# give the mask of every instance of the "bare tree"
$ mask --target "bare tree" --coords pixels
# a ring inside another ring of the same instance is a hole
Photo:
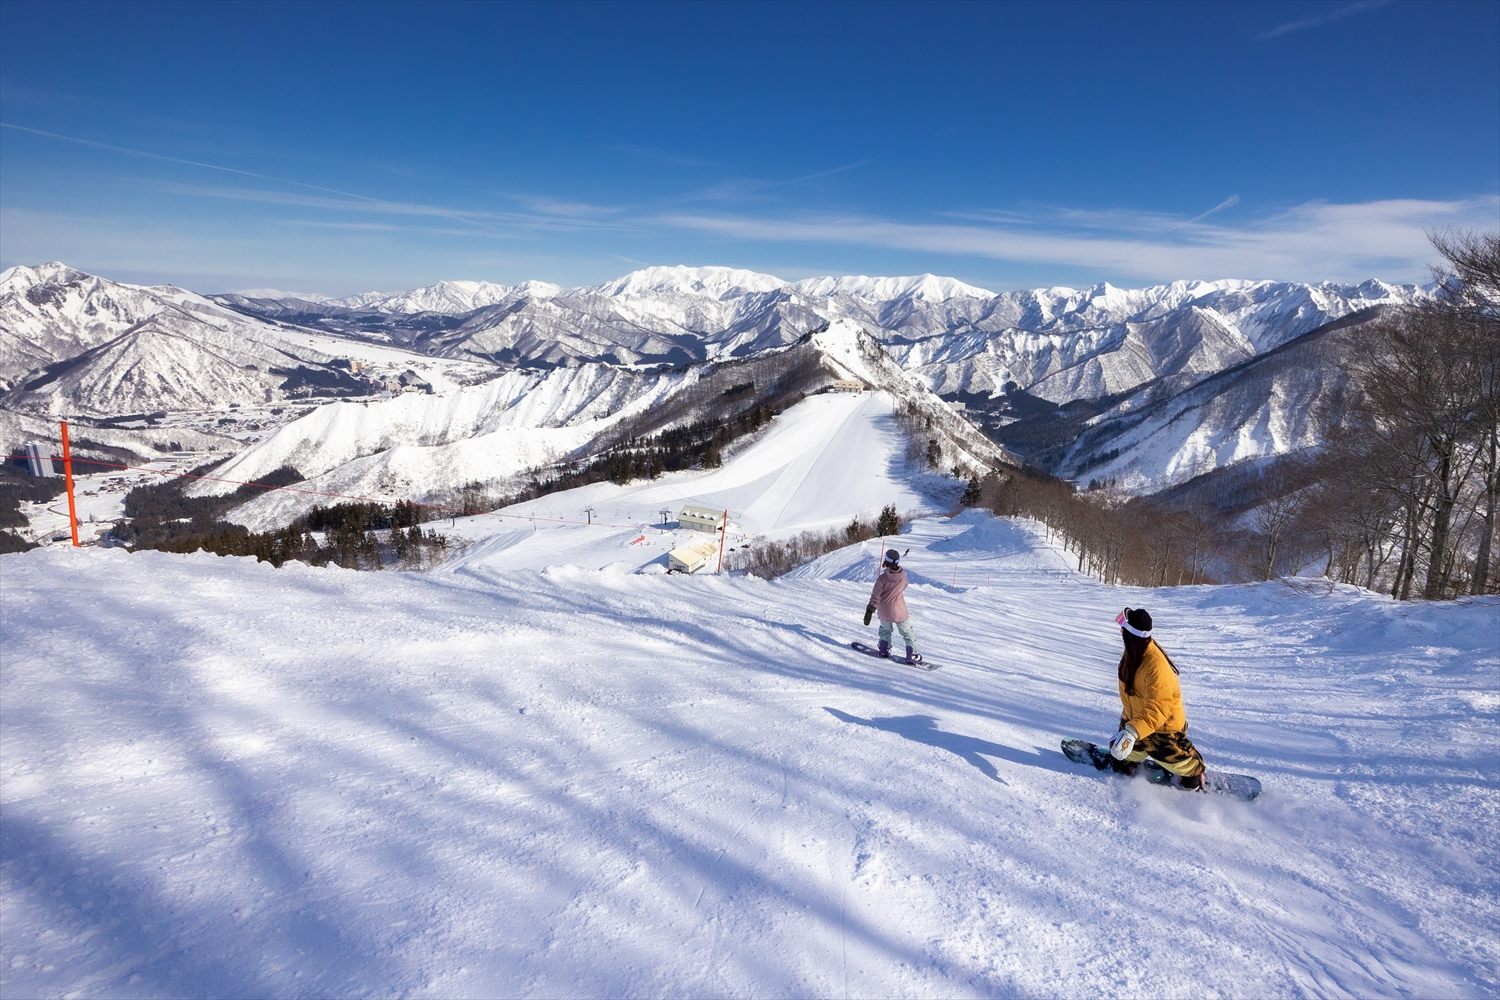
[[[1282,490],[1271,484],[1267,499],[1252,511],[1251,522],[1263,538],[1264,570],[1263,580],[1272,580],[1276,575],[1276,562],[1278,553],[1307,502],[1308,493],[1306,488]],[[1277,474],[1273,473],[1272,478],[1282,478]]]
[[[1483,518],[1470,593],[1480,594],[1488,587],[1500,511],[1500,232],[1480,233],[1451,231],[1429,233],[1429,238],[1445,262],[1433,271],[1442,292],[1437,308],[1455,313],[1467,321],[1459,326],[1476,372],[1477,407],[1474,419],[1483,498]]]
[[[1460,470],[1465,446],[1474,439],[1480,414],[1483,376],[1476,319],[1441,307],[1403,310],[1374,324],[1353,371],[1361,392],[1364,422],[1376,451],[1406,454],[1404,495],[1408,512],[1408,536],[1402,574],[1409,578],[1416,573],[1414,540],[1420,527],[1428,537],[1427,572],[1421,595],[1430,600],[1441,596],[1447,586],[1446,567],[1453,515],[1461,484]]]
[[[1204,570],[1208,557],[1215,549],[1215,530],[1211,521],[1193,514],[1184,514],[1182,520],[1182,543],[1184,555],[1182,570],[1179,574],[1178,583],[1196,584],[1204,582]]]
[[[1471,585],[1471,594],[1484,593],[1489,586],[1494,547],[1500,527],[1500,415],[1491,410],[1488,416],[1488,426],[1482,449],[1484,473],[1484,508],[1474,575]],[[1491,394],[1496,390],[1494,367],[1492,363],[1489,376]]]
[[[1434,276],[1442,290],[1444,299],[1456,307],[1493,314],[1495,307],[1500,305],[1500,232],[1480,233],[1449,230],[1428,233],[1429,240],[1444,259],[1444,264],[1434,268]]]

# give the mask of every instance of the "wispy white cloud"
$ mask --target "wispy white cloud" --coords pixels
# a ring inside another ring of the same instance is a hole
[[[778,183],[785,184],[795,184],[852,171],[874,162],[874,158],[868,158],[827,169],[788,179]]]
[[[162,181],[149,184],[153,190],[175,195],[325,210],[396,216],[436,217],[472,221],[484,219],[496,222],[496,216],[489,213],[477,213],[430,204],[363,197],[355,200],[250,187],[230,187],[193,183]]]
[[[780,189],[807,182],[856,170],[877,161],[879,157],[871,157],[788,178],[772,179],[745,177],[727,178],[673,199],[676,203],[752,201],[767,201]]]
[[[392,233],[402,231],[402,227],[391,224],[364,222],[337,222],[321,221],[293,218],[280,220],[283,225],[297,226],[307,228],[366,233]]]
[[[542,277],[568,284],[598,279],[597,265],[581,265],[576,254],[556,251],[533,243],[475,243],[473,239],[430,241],[414,256],[407,226],[389,234],[310,227],[289,238],[281,219],[269,220],[267,226],[239,228],[227,239],[210,217],[171,218],[153,215],[129,218],[109,214],[39,211],[0,205],[0,223],[7,264],[61,260],[87,271],[125,281],[174,282],[205,292],[244,287],[316,288],[329,294],[344,295],[376,288],[412,288],[444,278],[476,276],[507,283]]]
[[[8,122],[0,121],[0,127],[19,132],[63,142],[106,150],[126,155],[227,173],[340,196],[349,199],[373,201],[378,200],[364,195],[250,171],[224,165],[195,160],[58,133],[33,128]]]
[[[611,144],[607,147],[610,152],[622,153],[662,165],[678,168],[697,168],[720,167],[720,163],[695,156],[638,143],[623,142]]]
[[[601,219],[617,215],[626,210],[622,207],[606,206],[581,202],[564,200],[546,196],[517,194],[509,196],[537,216],[579,219]]]
[[[1220,212],[1238,205],[1241,199],[1239,195],[1233,194],[1206,211],[1186,221],[1183,225],[1191,225]]]
[[[1000,261],[1035,269],[1054,266],[1119,281],[1231,277],[1356,280],[1373,276],[1424,281],[1433,256],[1426,233],[1441,228],[1492,230],[1500,216],[1500,198],[1493,194],[1445,201],[1399,199],[1354,203],[1310,202],[1273,212],[1248,213],[1236,194],[1193,216],[1130,209],[1039,206],[988,208],[917,219],[875,215],[798,212],[766,193],[773,189],[857,169],[873,161],[859,160],[781,181],[739,181],[721,191],[726,198],[739,194],[746,204],[673,202],[655,213],[534,193],[495,195],[499,209],[375,197],[203,162],[2,123],[5,129],[216,171],[248,180],[211,183],[152,182],[153,189],[184,197],[276,206],[278,221],[303,228],[302,238],[283,242],[308,250],[307,267],[325,273],[334,267],[354,269],[379,255],[370,248],[401,243],[383,236],[430,236],[431,258],[474,260],[472,236],[492,236],[497,254],[505,246],[554,255],[558,270],[579,273],[588,259],[594,267],[611,255],[633,266],[646,263],[617,254],[642,252],[633,244],[603,245],[593,234],[629,233],[649,236],[655,245],[695,246],[688,233],[796,248],[801,258],[807,246],[907,251],[959,261]],[[163,260],[192,247],[187,260],[218,258],[247,277],[284,264],[285,252],[267,250],[264,259],[235,258],[246,245],[243,235],[225,236],[217,216],[195,210],[143,224],[130,220],[70,219],[65,228],[9,213],[6,250],[35,260],[98,257],[103,246],[116,247],[123,258],[151,223],[178,225],[184,232],[159,239]]]
[[[677,203],[688,204],[699,202],[724,203],[737,202],[747,202],[763,200],[767,191],[773,187],[772,182],[751,178],[728,178],[688,192],[671,200]]]
[[[1389,5],[1392,0],[1356,0],[1325,14],[1305,19],[1285,22],[1261,34],[1254,36],[1254,40],[1267,40],[1318,27],[1381,8]]]
[[[616,224],[579,215],[527,213],[468,209],[417,202],[367,198],[355,200],[251,187],[230,187],[174,182],[154,182],[153,189],[184,196],[391,217],[409,217],[450,220],[477,227],[490,235],[508,239],[527,238],[539,230],[568,231],[621,228]]]
[[[479,230],[454,227],[418,226],[401,224],[366,222],[315,220],[299,218],[280,219],[282,225],[301,227],[307,229],[369,234],[400,234],[407,237],[416,234],[431,236],[454,237],[471,240],[488,238],[489,234]]]
[[[31,107],[38,107],[50,109],[61,108],[73,110],[95,104],[94,100],[75,94],[43,90],[31,87],[17,85],[10,81],[0,82],[0,105],[18,104]]]
[[[499,223],[522,229],[577,229],[601,225],[594,217],[611,214],[616,210],[544,198],[532,198],[532,213],[513,213],[470,210],[394,200],[323,186],[205,161],[194,160],[0,121],[0,127],[57,141],[263,181],[275,185],[314,192],[317,196],[260,188],[226,188],[201,185],[161,183],[159,189],[179,194],[337,211],[437,218],[466,225],[506,238],[519,238],[523,233],[496,228]]]
[[[1399,280],[1423,280],[1432,252],[1426,233],[1435,227],[1490,228],[1500,207],[1500,195],[1453,201],[1392,200],[1351,204],[1311,202],[1231,226],[1217,225],[1196,220],[1165,225],[1161,213],[1110,212],[1108,227],[1099,213],[1055,211],[1029,221],[1013,220],[1003,224],[916,223],[869,216],[810,215],[777,219],[683,213],[660,216],[655,221],[663,226],[741,239],[774,242],[824,243],[993,259],[1031,265],[1044,262],[1098,274],[1151,282],[1190,277],[1213,278],[1228,277],[1355,280],[1381,275]]]

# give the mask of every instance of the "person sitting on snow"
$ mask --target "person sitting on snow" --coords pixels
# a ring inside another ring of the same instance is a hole
[[[865,624],[869,624],[872,614],[878,613],[880,623],[878,648],[879,656],[889,657],[893,626],[905,640],[907,661],[914,664],[923,663],[923,656],[915,649],[915,634],[909,622],[909,614],[903,597],[908,581],[905,571],[899,564],[901,555],[895,548],[886,551],[881,571],[877,576],[866,611]]]
[[[1125,646],[1117,669],[1118,685],[1122,706],[1118,735],[1110,742],[1111,766],[1118,773],[1131,774],[1148,756],[1167,771],[1177,776],[1181,788],[1200,791],[1205,771],[1205,761],[1186,735],[1188,726],[1177,669],[1165,651],[1153,640],[1153,621],[1147,610],[1126,608],[1116,619]]]

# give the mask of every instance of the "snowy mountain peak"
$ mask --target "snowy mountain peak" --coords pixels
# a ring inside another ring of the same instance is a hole
[[[840,319],[831,322],[823,329],[812,334],[812,343],[826,354],[853,357],[859,353],[862,343],[867,342],[878,346],[873,337],[852,320]]]
[[[503,301],[513,290],[508,286],[483,281],[461,280],[444,280],[426,287],[400,292],[369,292],[333,301],[338,305],[387,313],[406,314],[425,312],[459,315]]]
[[[289,291],[271,288],[253,288],[234,291],[230,294],[241,296],[248,298],[278,300],[294,300],[317,303],[334,303],[338,300],[330,296],[318,293]]]
[[[635,271],[598,286],[597,291],[608,296],[654,296],[668,294],[706,295],[713,298],[722,299],[750,293],[763,293],[787,287],[787,283],[776,277],[742,269],[717,266],[693,267],[679,265],[650,267]]]
[[[50,283],[73,283],[91,276],[56,260],[35,266],[17,265],[0,272],[0,292],[9,290],[24,289]]]
[[[952,463],[982,470],[1015,463],[1014,458],[955,412],[932,390],[888,355],[878,339],[856,322],[841,317],[812,335],[811,343],[842,377],[857,380],[872,388],[889,393],[896,406],[912,409],[926,417],[930,431]]]
[[[1354,287],[1353,291],[1366,300],[1381,301],[1406,301],[1409,297],[1408,291],[1409,287],[1395,286],[1378,279],[1370,279]]]
[[[872,387],[884,389],[898,395],[915,389],[919,386],[885,351],[879,340],[855,321],[842,317],[833,321],[812,335],[811,342],[846,377],[861,381]]]
[[[953,278],[926,273],[916,276],[890,277],[851,276],[812,278],[797,282],[793,287],[806,294],[828,297],[841,295],[874,301],[889,301],[901,299],[912,299],[931,302],[942,302],[959,298],[991,299],[995,293],[965,283]]]
[[[548,282],[536,280],[528,280],[510,289],[510,298],[519,298],[546,299],[557,297],[562,294],[564,290],[561,286]]]

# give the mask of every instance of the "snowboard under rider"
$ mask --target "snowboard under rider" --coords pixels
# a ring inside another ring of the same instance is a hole
[[[1187,737],[1188,726],[1177,667],[1153,638],[1153,621],[1147,610],[1127,608],[1116,618],[1125,648],[1116,671],[1122,707],[1118,733],[1110,743],[1111,767],[1118,773],[1133,774],[1137,765],[1149,757],[1167,771],[1178,776],[1178,783],[1183,789],[1201,790],[1205,767],[1203,757]]]
[[[869,624],[872,616],[878,615],[880,623],[878,634],[878,651],[880,656],[889,657],[893,628],[899,631],[905,642],[908,662],[923,663],[923,657],[916,649],[915,633],[909,622],[909,614],[903,597],[908,581],[905,571],[900,565],[901,554],[894,548],[886,552],[865,613],[865,625]]]

